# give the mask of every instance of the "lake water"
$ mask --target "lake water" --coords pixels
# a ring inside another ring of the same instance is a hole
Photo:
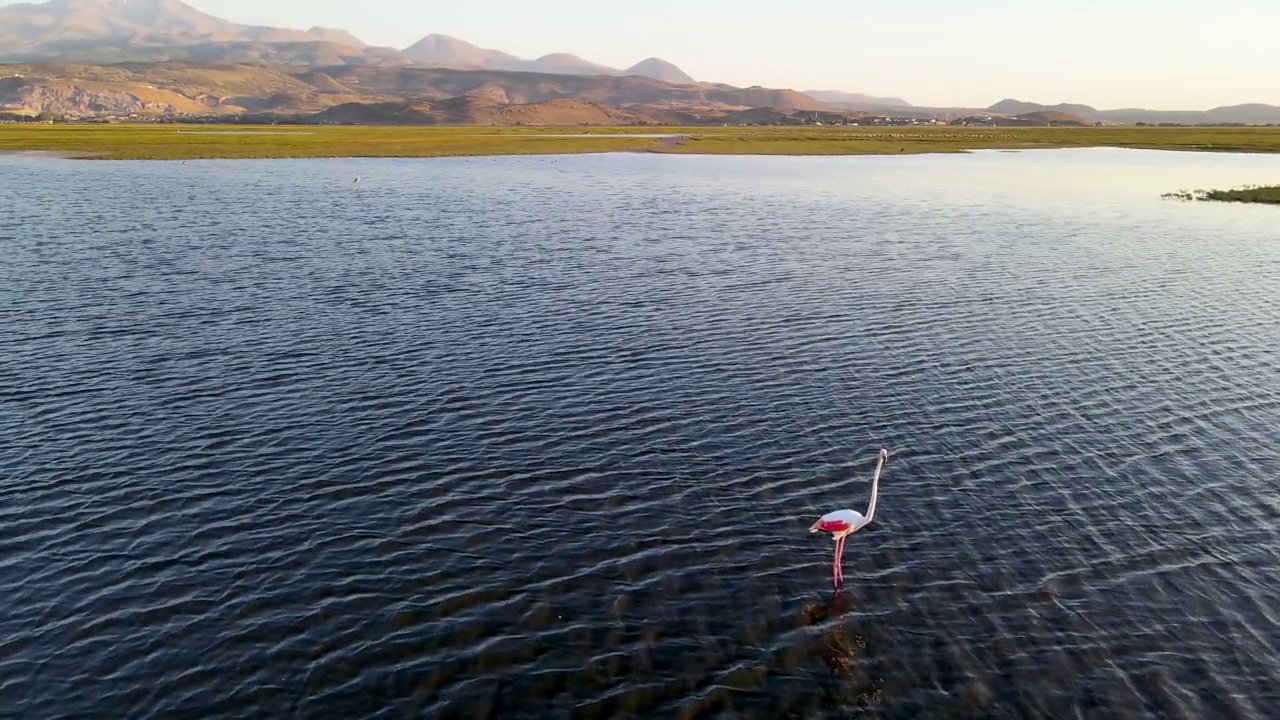
[[[1280,706],[1280,208],[1162,201],[1162,191],[1280,181],[1280,157],[1091,149],[945,156],[798,158],[613,155],[484,159],[126,162],[0,157],[0,589],[0,716],[158,718],[922,717],[1276,718]],[[889,447],[874,523],[847,540],[844,593],[831,592],[831,538],[806,532],[822,512],[866,506],[876,449]]]

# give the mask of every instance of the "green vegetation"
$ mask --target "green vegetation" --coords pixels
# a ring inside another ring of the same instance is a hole
[[[312,126],[301,125],[255,126],[239,125],[79,124],[35,125],[0,125],[0,150],[50,150],[90,158],[167,160],[212,158],[405,157],[581,153],[623,151],[714,154],[831,155],[960,152],[979,149],[1022,149],[1102,146],[1197,151],[1280,152],[1280,127],[1172,128],[1144,127],[1077,128],[1008,128],[944,126],[922,127],[640,127]],[[647,133],[678,134],[678,138],[643,137]]]
[[[860,127],[802,128],[780,127],[688,129],[693,137],[668,150],[674,152],[754,154],[835,155],[958,152],[981,149],[1023,149],[1089,147],[1109,147],[1201,151],[1280,152],[1280,128],[1256,127],[1234,128],[1145,128],[1133,127],[1083,128],[969,127],[953,126]]]
[[[1210,190],[1180,191],[1166,194],[1161,197],[1189,201],[1208,201],[1231,202],[1265,204],[1280,204],[1280,186],[1261,186],[1252,185],[1230,190]]]
[[[0,149],[53,151],[101,159],[151,160],[348,157],[423,157],[600,152],[645,148],[655,142],[650,138],[563,138],[554,133],[514,132],[521,128],[318,126],[113,125],[98,124],[30,125],[0,125]]]

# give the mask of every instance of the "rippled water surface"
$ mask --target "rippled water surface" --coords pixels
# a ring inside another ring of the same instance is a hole
[[[0,716],[150,718],[943,717],[1277,718],[1280,707],[1280,213],[1276,208],[1160,201],[1162,191],[1280,180],[1280,158],[1084,150],[879,158],[668,157],[634,154],[533,158],[143,163],[0,157],[0,589]],[[843,594],[831,590],[831,538],[806,532],[820,513],[867,504],[876,449],[890,447],[874,523],[848,539]]]

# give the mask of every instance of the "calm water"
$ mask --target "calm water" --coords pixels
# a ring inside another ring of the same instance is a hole
[[[130,163],[0,157],[0,589],[0,717],[31,718],[1039,717],[1274,718],[1280,711],[1280,217],[1278,208],[1161,202],[1162,191],[1280,180],[1280,157],[1088,150],[878,158],[710,158],[628,155],[547,158]],[[865,507],[876,448],[891,447],[874,524],[848,540],[845,593],[832,597],[830,539],[806,530],[826,510]]]

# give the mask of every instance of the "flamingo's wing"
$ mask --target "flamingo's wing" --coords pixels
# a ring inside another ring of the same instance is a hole
[[[858,527],[864,521],[861,513],[851,510],[839,510],[827,514],[823,516],[811,526],[810,530],[837,533]]]

